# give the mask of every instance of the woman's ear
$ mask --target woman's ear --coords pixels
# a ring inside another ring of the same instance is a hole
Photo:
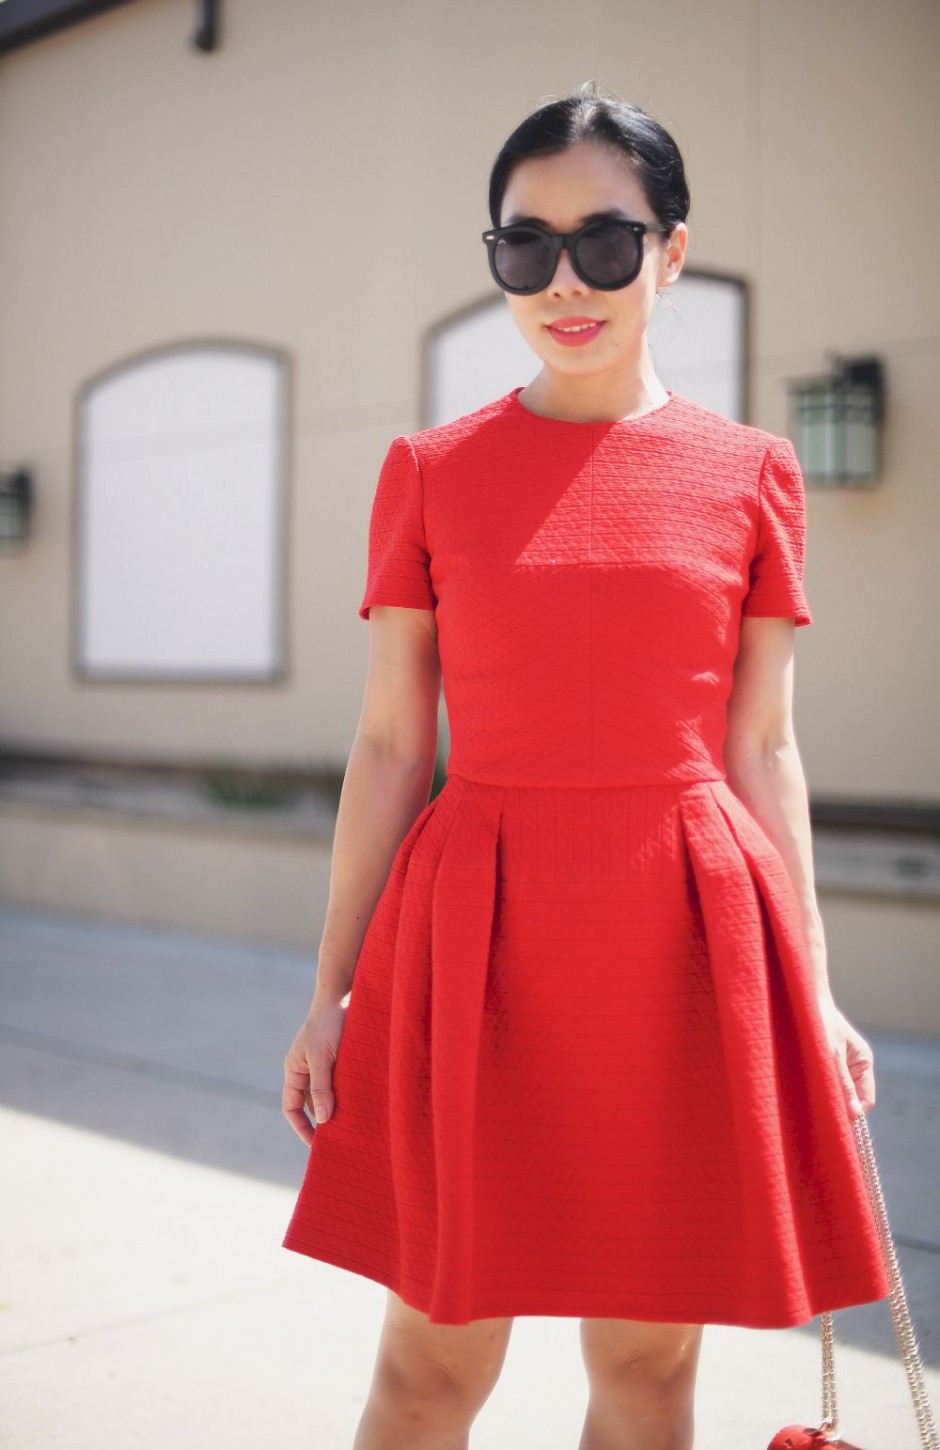
[[[668,237],[664,238],[663,258],[661,264],[659,281],[661,286],[670,287],[678,278],[683,267],[688,241],[689,231],[686,223],[678,222]]]

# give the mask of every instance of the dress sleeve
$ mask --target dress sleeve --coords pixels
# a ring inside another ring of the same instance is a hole
[[[797,626],[811,624],[812,618],[803,587],[803,572],[806,526],[805,487],[797,455],[789,438],[775,438],[764,459],[759,482],[759,514],[757,538],[749,569],[749,587],[742,603],[742,614],[746,616],[792,616]]]
[[[423,514],[422,480],[414,448],[405,436],[393,438],[382,466],[373,501],[369,526],[367,577],[359,612],[360,617],[368,619],[371,605],[392,605],[433,610],[437,602],[430,576],[430,557],[425,536]]]

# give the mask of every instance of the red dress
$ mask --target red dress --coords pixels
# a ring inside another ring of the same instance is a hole
[[[374,493],[362,618],[373,603],[435,609],[451,742],[446,782],[402,838],[363,941],[334,1074],[335,1116],[317,1129],[283,1247],[373,1278],[442,1324],[494,1316],[557,1315],[778,1327],[804,1323],[821,1311],[884,1298],[890,1291],[842,1085],[824,1038],[795,888],[777,847],[728,784],[722,755],[741,613],[812,621],[802,587],[805,505],[800,467],[789,440],[730,420],[678,394],[639,418],[598,424],[543,418],[528,411],[515,390],[465,417],[392,441]]]

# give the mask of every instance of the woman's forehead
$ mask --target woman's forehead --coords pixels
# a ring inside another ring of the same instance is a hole
[[[625,156],[609,147],[589,142],[579,142],[560,152],[547,156],[528,157],[517,163],[509,177],[503,199],[503,224],[523,218],[572,228],[601,213],[619,214],[628,219],[636,218],[647,210],[646,200],[641,182]]]

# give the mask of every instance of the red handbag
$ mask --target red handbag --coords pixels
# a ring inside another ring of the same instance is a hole
[[[825,1450],[825,1447],[839,1447],[839,1450],[860,1450],[841,1439],[833,1440],[826,1430],[794,1426],[790,1426],[780,1431],[773,1439],[768,1450]]]
[[[902,1359],[908,1379],[923,1450],[940,1450],[940,1441],[928,1398],[922,1363],[900,1272],[866,1118],[863,1112],[852,1120],[867,1187],[878,1228],[890,1284],[889,1302]],[[838,1436],[838,1413],[835,1378],[833,1324],[832,1312],[821,1314],[822,1348],[822,1422],[818,1428],[791,1425],[777,1432],[767,1450],[825,1450],[828,1446],[840,1450],[861,1450]]]

